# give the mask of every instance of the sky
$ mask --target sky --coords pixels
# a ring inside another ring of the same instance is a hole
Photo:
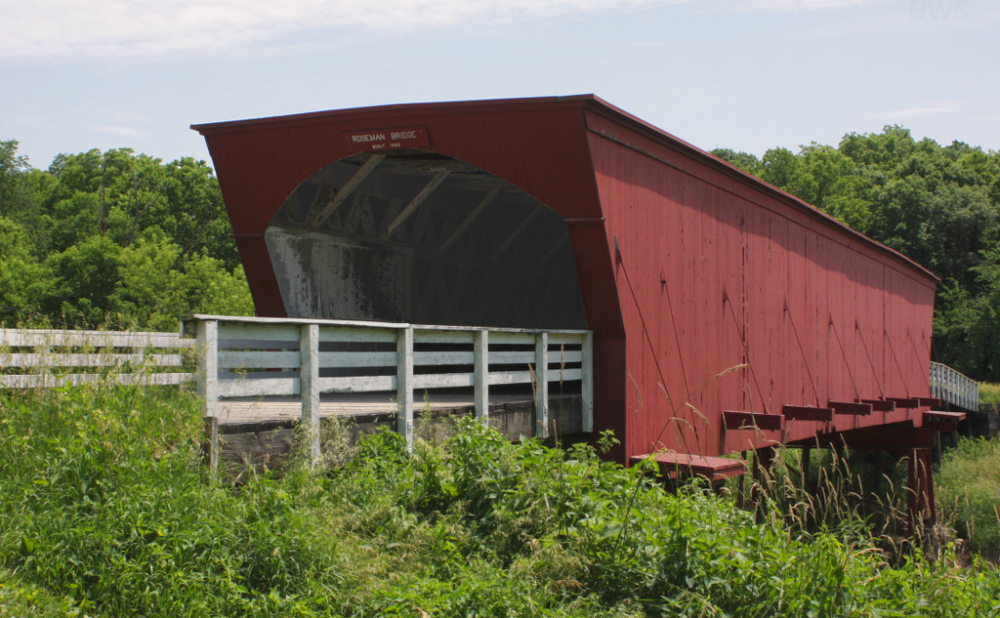
[[[15,139],[33,167],[45,169],[57,154],[126,147],[167,161],[188,156],[211,161],[203,139],[188,127],[192,124],[387,104],[595,93],[605,100],[705,150],[725,147],[759,154],[779,145],[794,150],[812,142],[836,145],[845,134],[880,132],[885,125],[899,124],[944,144],[957,140],[1000,151],[1000,2],[985,0],[0,0],[0,140]]]

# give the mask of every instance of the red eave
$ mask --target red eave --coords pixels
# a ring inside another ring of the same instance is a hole
[[[382,117],[400,113],[411,114],[415,111],[439,115],[458,110],[472,110],[486,108],[500,108],[507,110],[530,108],[567,106],[578,107],[585,101],[599,100],[594,94],[548,97],[539,97],[512,99],[411,103],[310,112],[280,116],[211,123],[194,124],[189,127],[203,135],[232,131],[249,130],[265,125],[269,126],[309,124],[322,119],[345,117],[362,118],[366,116],[375,116]]]
[[[588,99],[588,105],[594,110],[617,121],[698,161],[739,181],[774,197],[825,225],[857,240],[877,250],[897,262],[915,271],[935,284],[941,280],[932,272],[906,256],[851,228],[838,220],[799,198],[776,187],[752,175],[724,160],[689,143],[597,97],[592,95]]]
[[[384,117],[399,113],[411,114],[416,111],[438,115],[459,111],[493,109],[507,111],[530,108],[549,107],[573,107],[588,108],[695,160],[742,183],[773,197],[824,225],[875,250],[926,279],[932,286],[941,280],[932,272],[900,253],[856,231],[806,202],[671,134],[615,106],[592,94],[570,96],[450,102],[413,103],[312,112],[272,117],[190,125],[202,135],[259,130],[280,126],[292,126],[315,123],[322,120],[349,117],[358,119]]]

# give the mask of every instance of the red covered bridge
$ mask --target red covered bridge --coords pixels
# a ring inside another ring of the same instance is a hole
[[[594,331],[594,432],[612,429],[622,442],[619,460],[664,450],[710,456],[765,447],[776,442],[833,444],[916,453],[923,461],[937,429],[950,429],[955,418],[930,413],[929,363],[936,278],[921,266],[789,195],[599,99],[589,96],[386,106],[199,125],[212,155],[258,312],[261,316],[340,319],[470,326],[581,329]]]

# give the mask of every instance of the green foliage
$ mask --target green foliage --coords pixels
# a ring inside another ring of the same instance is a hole
[[[252,476],[241,488],[213,484],[199,462],[200,421],[194,397],[175,389],[100,386],[6,396],[0,404],[0,596],[21,610],[52,616],[77,611],[90,615],[199,616],[208,615],[291,616],[983,616],[996,615],[1000,580],[989,566],[957,571],[947,557],[933,564],[917,553],[898,567],[889,566],[869,536],[790,531],[774,516],[755,524],[753,515],[696,486],[673,495],[662,490],[650,470],[605,463],[585,444],[563,452],[530,440],[515,446],[477,422],[460,423],[453,438],[440,447],[418,442],[411,453],[399,435],[384,431],[363,439],[356,457],[324,477],[294,468],[282,481]]]
[[[1000,503],[1000,445],[996,440],[978,439],[961,439],[957,448],[943,452],[941,467],[936,479],[938,505],[943,515],[953,522],[958,533],[969,542],[972,549],[995,556],[1000,556],[1000,514],[996,511]]]
[[[44,324],[51,320],[84,326],[129,327],[174,330],[178,316],[196,311],[248,315],[254,311],[248,288],[235,248],[217,182],[206,162],[185,158],[168,163],[125,149],[59,155],[47,171],[33,170],[17,152],[16,141],[0,142],[0,315],[4,326]]]
[[[979,390],[979,401],[981,406],[1000,411],[1000,384],[988,383],[980,383]]]

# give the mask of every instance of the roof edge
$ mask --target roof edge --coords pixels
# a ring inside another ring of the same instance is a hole
[[[895,261],[928,278],[936,284],[942,281],[933,272],[901,253],[867,236],[805,201],[739,168],[725,160],[695,146],[619,108],[596,96],[591,96],[583,103],[589,108],[617,120],[620,124],[631,125],[647,136],[678,150],[720,172],[744,184],[760,190],[831,228],[839,231],[884,254]]]
[[[600,101],[608,106],[592,93],[578,95],[516,98],[512,99],[481,99],[461,101],[437,102],[417,102],[387,105],[360,107],[299,113],[286,115],[207,123],[192,124],[189,128],[203,134],[248,129],[264,124],[296,124],[326,118],[335,118],[343,116],[354,116],[366,114],[383,114],[395,112],[404,112],[424,108],[432,108],[436,110],[463,109],[494,106],[500,103],[513,108],[522,107],[550,107],[562,104],[571,107],[580,105],[590,101]]]
[[[857,231],[805,201],[746,172],[726,161],[681,139],[593,94],[580,94],[565,96],[533,97],[509,99],[488,99],[442,102],[420,102],[309,112],[287,115],[208,123],[193,124],[189,127],[204,136],[214,134],[252,130],[263,125],[294,125],[314,122],[318,120],[365,115],[382,115],[432,109],[436,112],[473,109],[501,104],[512,109],[542,107],[577,107],[591,109],[658,142],[676,150],[743,184],[761,191],[832,229],[839,231],[915,272],[936,284],[941,280],[931,271],[899,252]]]

